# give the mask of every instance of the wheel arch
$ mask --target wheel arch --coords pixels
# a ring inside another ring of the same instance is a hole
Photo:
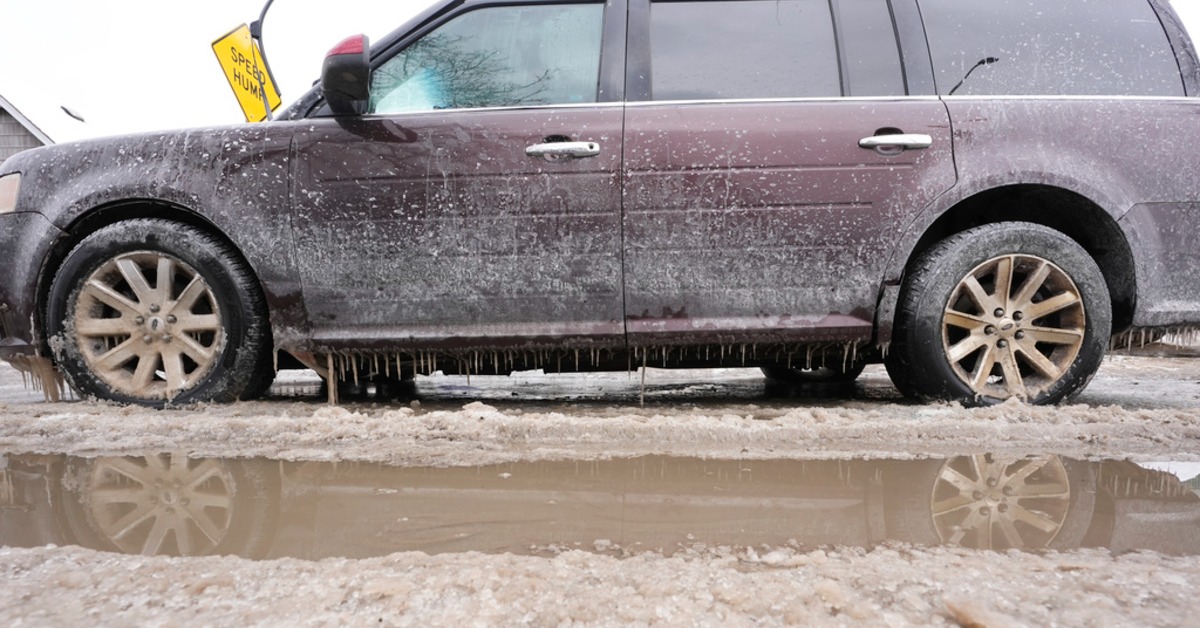
[[[982,225],[1014,221],[1034,223],[1059,231],[1077,242],[1093,259],[1100,269],[1109,290],[1112,306],[1113,334],[1125,330],[1132,324],[1137,301],[1137,289],[1134,256],[1123,231],[1111,214],[1098,204],[1082,194],[1059,186],[1040,184],[1013,184],[986,189],[959,200],[930,224],[920,236],[904,261],[902,269],[908,269],[920,255],[945,238]]]

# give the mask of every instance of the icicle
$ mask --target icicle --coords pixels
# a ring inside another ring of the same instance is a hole
[[[579,349],[575,347],[574,351],[575,365],[575,370],[579,372]]]
[[[326,379],[327,392],[329,404],[334,405],[338,404],[337,387],[337,381],[334,376],[335,372],[334,367],[334,359],[333,354],[327,354],[327,370],[329,375]]]
[[[353,381],[356,387],[359,383],[358,376],[358,356],[356,355],[352,357],[351,367],[352,366]]]
[[[642,355],[641,380],[639,405],[644,407],[645,395],[645,385],[647,352],[643,350]]]
[[[742,366],[745,366],[746,362],[746,345],[742,343],[741,348],[741,362]]]

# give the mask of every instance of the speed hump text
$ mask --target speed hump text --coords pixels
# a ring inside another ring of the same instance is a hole
[[[245,23],[213,42],[212,47],[243,112],[247,122],[259,122],[268,118],[268,107],[272,112],[281,102],[280,95],[272,80],[257,44],[251,36],[249,28]]]

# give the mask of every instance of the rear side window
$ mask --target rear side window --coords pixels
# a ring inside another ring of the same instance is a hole
[[[829,0],[731,0],[695,2],[652,2],[650,17],[651,79],[653,100],[743,99],[754,98],[833,97],[842,95],[836,43]]]
[[[841,36],[840,41],[845,52],[845,58],[843,66],[844,80],[848,88],[848,96],[891,96],[907,94],[892,16],[887,0],[840,0],[836,3],[837,15],[836,23],[840,24]]]
[[[370,113],[393,113],[438,109],[590,103],[597,99],[603,13],[603,4],[515,6],[481,9],[459,16],[405,48],[371,73]]]
[[[1035,0],[920,0],[940,94],[973,95],[1098,95],[1183,96],[1183,86],[1176,59],[1157,16],[1146,0],[1089,0],[1078,2]]]

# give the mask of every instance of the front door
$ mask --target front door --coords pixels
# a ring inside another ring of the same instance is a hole
[[[616,345],[623,343],[620,277],[620,167],[622,154],[621,103],[597,103],[605,6],[602,2],[461,9],[384,61],[373,63],[370,113],[357,118],[315,118],[294,136],[293,217],[305,302],[318,344],[346,347],[451,348],[533,347],[539,344]]]

